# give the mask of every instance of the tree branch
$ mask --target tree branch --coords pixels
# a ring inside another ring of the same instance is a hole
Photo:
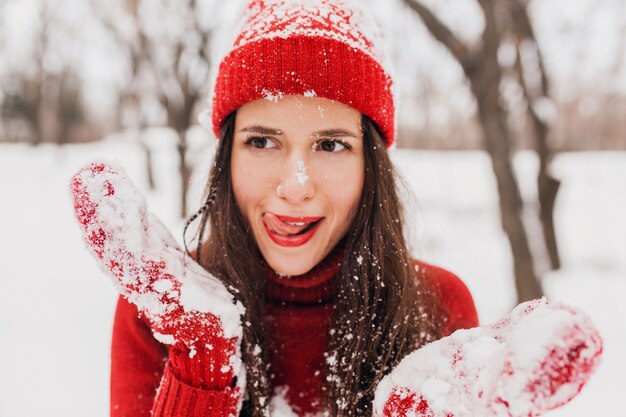
[[[417,13],[429,31],[435,38],[435,39],[443,44],[464,68],[473,61],[469,48],[442,22],[425,6],[416,0],[404,0],[404,3]]]
[[[508,0],[509,11],[511,15],[512,25],[513,30],[518,40],[518,43],[525,40],[533,43],[536,47],[536,56],[539,72],[540,70],[540,91],[543,96],[548,96],[550,88],[545,65],[534,31],[527,9],[527,2],[520,0]]]

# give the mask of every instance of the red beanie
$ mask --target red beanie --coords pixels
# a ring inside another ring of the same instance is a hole
[[[218,135],[223,120],[232,112],[245,103],[261,98],[275,100],[285,95],[318,96],[338,101],[351,107],[370,117],[379,127],[388,146],[393,143],[395,135],[395,113],[391,78],[383,63],[377,27],[348,0],[252,0],[248,7],[245,23],[232,48],[220,63],[214,88],[212,116],[213,130]]]

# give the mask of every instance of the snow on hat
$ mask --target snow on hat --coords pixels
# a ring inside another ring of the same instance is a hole
[[[220,127],[227,116],[243,104],[261,98],[276,100],[285,95],[317,96],[335,100],[352,107],[371,118],[379,127],[388,146],[393,143],[395,135],[395,111],[392,81],[381,45],[382,41],[377,25],[350,0],[252,0],[248,5],[241,30],[232,47],[219,64],[213,92],[212,124],[215,134],[219,136]]]

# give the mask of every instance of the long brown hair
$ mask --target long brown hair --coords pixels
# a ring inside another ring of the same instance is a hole
[[[439,337],[441,332],[440,311],[434,292],[413,268],[403,233],[403,212],[398,196],[396,175],[381,134],[374,123],[366,116],[362,116],[361,124],[363,133],[365,166],[364,187],[355,219],[345,238],[345,256],[341,267],[327,352],[327,370],[330,392],[327,406],[334,417],[368,416],[372,414],[371,404],[376,386],[382,377],[407,354],[426,343]],[[264,347],[263,311],[263,273],[260,266],[262,257],[254,241],[249,225],[236,204],[232,189],[230,167],[235,118],[234,112],[224,121],[219,144],[210,176],[205,204],[187,223],[186,229],[199,216],[196,259],[210,272],[222,280],[235,296],[246,308],[243,324],[242,353],[247,372],[247,398],[241,416],[260,417],[266,415],[271,389],[266,357],[254,347]],[[208,227],[208,239],[202,241]]]

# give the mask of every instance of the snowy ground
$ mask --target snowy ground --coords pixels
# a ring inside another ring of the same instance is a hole
[[[123,163],[140,188],[146,189],[142,155],[138,146],[115,137],[99,144],[32,148],[19,145],[0,145],[0,280],[0,417],[64,416],[69,417],[100,417],[108,414],[108,349],[115,296],[112,286],[85,251],[72,216],[68,191],[68,179],[77,168],[98,157],[114,158]],[[557,224],[564,264],[562,271],[545,276],[547,296],[581,307],[591,315],[605,337],[606,349],[603,365],[579,397],[563,408],[548,414],[553,417],[623,416],[624,374],[626,370],[626,342],[626,303],[622,300],[626,292],[626,153],[560,154],[553,169],[564,182],[557,206]],[[507,242],[499,229],[495,191],[488,158],[483,153],[442,153],[395,150],[393,155],[406,181],[416,196],[417,208],[409,215],[416,255],[447,267],[463,277],[474,295],[482,322],[493,321],[513,307],[513,286]],[[152,209],[180,236],[182,223],[176,218],[178,189],[172,141],[160,134],[157,147],[157,191],[147,193]],[[534,193],[532,172],[536,169],[536,161],[530,154],[521,154],[515,159],[526,197],[530,198]]]

